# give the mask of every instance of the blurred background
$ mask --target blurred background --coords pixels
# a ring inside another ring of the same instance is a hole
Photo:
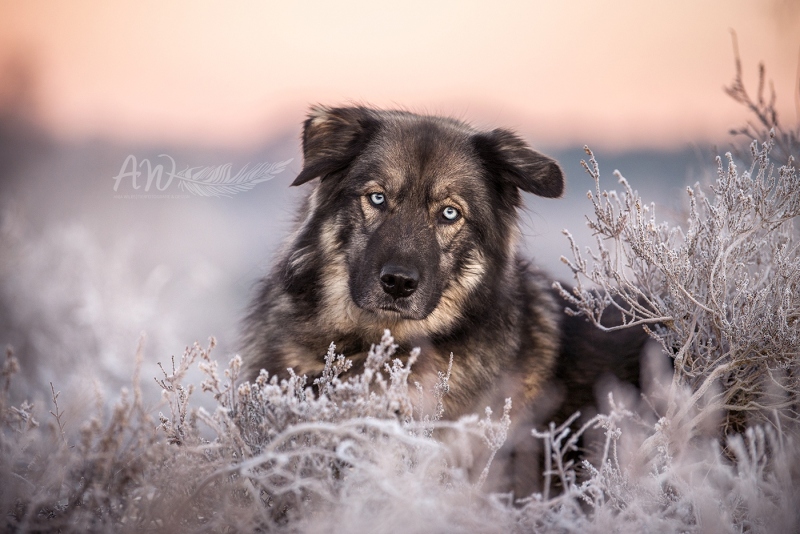
[[[748,112],[723,93],[735,74],[731,29],[737,32],[746,84],[755,94],[761,60],[778,96],[777,108],[785,123],[800,119],[797,84],[800,55],[800,2],[795,0],[611,1],[407,2],[126,2],[74,1],[67,3],[1,1],[0,6],[0,343],[12,345],[24,371],[14,394],[37,398],[49,390],[50,380],[79,404],[129,384],[140,335],[146,334],[142,375],[149,389],[158,370],[154,362],[166,362],[190,343],[218,337],[217,357],[224,361],[236,351],[239,325],[256,281],[265,274],[304,189],[288,188],[302,164],[299,143],[300,127],[309,104],[361,103],[457,117],[481,127],[512,127],[536,148],[557,158],[566,170],[569,190],[563,200],[530,199],[522,220],[526,251],[557,278],[569,280],[570,272],[558,260],[570,250],[561,230],[568,227],[583,245],[592,244],[583,217],[591,207],[584,194],[593,185],[580,166],[584,144],[595,150],[607,188],[616,186],[611,172],[617,168],[646,199],[657,202],[662,217],[680,220],[685,188],[715,170],[714,156],[731,149],[730,128],[744,125]],[[179,188],[178,179],[162,191],[126,177],[113,189],[131,155],[141,165],[169,165],[169,155],[178,169],[230,164],[234,174],[245,165],[293,161],[272,179],[229,197],[201,197]]]

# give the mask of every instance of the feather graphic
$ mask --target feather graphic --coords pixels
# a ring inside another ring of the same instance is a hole
[[[231,176],[232,163],[215,166],[188,168],[174,175],[180,180],[178,187],[195,195],[210,197],[230,197],[238,193],[252,189],[257,184],[271,179],[276,175],[282,172],[292,159],[276,163],[260,163],[249,169],[249,164],[245,165],[236,175]]]

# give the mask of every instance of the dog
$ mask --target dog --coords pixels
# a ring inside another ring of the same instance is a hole
[[[419,346],[422,354],[412,370],[415,381],[431,385],[438,371],[446,369],[451,353],[454,359],[444,413],[449,418],[502,406],[504,397],[512,397],[515,430],[497,461],[504,463],[496,487],[509,487],[520,497],[536,489],[540,471],[530,427],[569,416],[576,410],[594,403],[597,380],[609,373],[638,386],[639,357],[647,337],[643,331],[602,332],[580,317],[564,314],[566,303],[552,287],[553,281],[518,254],[518,212],[523,206],[522,191],[550,199],[563,195],[565,175],[556,161],[530,148],[519,136],[503,128],[483,132],[455,119],[363,107],[318,107],[311,108],[302,133],[303,167],[292,186],[315,182],[301,207],[295,229],[287,239],[272,270],[259,287],[245,323],[243,352],[253,379],[261,368],[285,378],[288,368],[313,379],[324,367],[323,355],[331,342],[359,368],[371,346],[389,328],[402,355]]]

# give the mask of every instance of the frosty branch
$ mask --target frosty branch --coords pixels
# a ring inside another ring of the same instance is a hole
[[[609,330],[605,314],[620,314],[623,327],[644,326],[674,360],[673,392],[684,384],[693,390],[691,406],[713,392],[709,402],[727,411],[724,430],[742,431],[749,417],[768,422],[771,408],[781,408],[782,417],[798,421],[797,401],[800,394],[800,259],[793,223],[800,213],[800,182],[792,159],[776,170],[769,157],[775,141],[773,132],[762,145],[754,141],[750,148],[752,163],[748,170],[740,171],[730,153],[717,160],[717,175],[707,194],[699,184],[687,189],[689,208],[685,232],[681,226],[657,221],[654,206],[644,204],[636,191],[617,173],[623,192],[601,190],[599,167],[591,151],[585,167],[595,183],[595,194],[589,193],[595,216],[587,222],[597,238],[595,250],[587,249],[588,262],[568,232],[574,259],[561,258],[573,271],[576,286],[571,293],[556,283],[557,288],[573,307],[567,312],[584,315],[601,329]],[[672,404],[667,416],[688,414],[692,407]]]

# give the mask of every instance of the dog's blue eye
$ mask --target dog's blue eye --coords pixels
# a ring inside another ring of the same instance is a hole
[[[452,222],[458,219],[460,215],[459,211],[455,208],[451,206],[448,206],[443,209],[441,213],[443,218],[448,222]]]
[[[381,205],[385,203],[385,195],[381,193],[373,193],[369,195],[370,202],[374,205],[377,206]]]

